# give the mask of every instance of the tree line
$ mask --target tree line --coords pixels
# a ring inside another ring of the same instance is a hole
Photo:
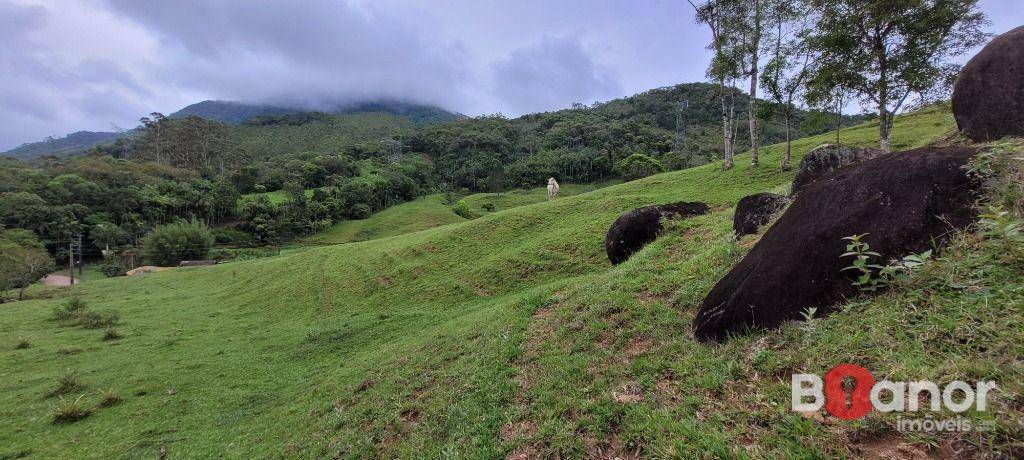
[[[894,116],[910,104],[924,105],[947,95],[959,68],[948,60],[983,42],[987,36],[981,28],[987,23],[975,0],[707,0],[688,0],[695,10],[695,20],[709,28],[712,38],[707,48],[714,53],[706,74],[717,85],[723,135],[723,169],[732,167],[740,123],[737,117],[737,95],[742,81],[748,85],[751,96],[756,96],[759,88],[763,88],[776,109],[781,109],[786,131],[787,151],[779,166],[783,171],[790,168],[791,150],[789,146],[792,114],[801,106],[839,113],[852,101],[872,110],[879,121],[880,148],[889,151]],[[758,164],[759,100],[750,96],[746,106],[752,164]]]

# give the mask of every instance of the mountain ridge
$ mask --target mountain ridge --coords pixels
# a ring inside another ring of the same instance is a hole
[[[370,112],[380,112],[407,118],[417,125],[451,121],[466,117],[460,113],[452,112],[436,106],[406,102],[393,99],[378,99],[361,101],[340,105],[325,112],[300,108],[290,108],[282,105],[260,104],[251,104],[237,101],[217,100],[206,100],[188,105],[170,114],[170,118],[181,118],[193,116],[234,125],[241,124],[258,117],[276,117],[288,115],[314,113],[328,113],[334,115],[343,115]],[[0,153],[0,157],[8,157],[23,160],[30,160],[48,155],[65,156],[80,154],[94,147],[112,143],[118,139],[130,136],[135,130],[112,132],[82,130],[59,137],[49,137],[41,141],[27,143]]]

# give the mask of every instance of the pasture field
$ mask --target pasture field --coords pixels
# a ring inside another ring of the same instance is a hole
[[[693,315],[709,288],[752,246],[752,237],[737,241],[731,235],[732,206],[744,195],[767,190],[785,191],[794,172],[778,173],[782,145],[763,147],[761,164],[755,169],[744,154],[724,173],[716,163],[564,196],[554,201],[506,193],[497,211],[463,222],[433,196],[398,206],[365,220],[361,229],[335,229],[323,241],[373,240],[326,246],[255,260],[98,281],[35,293],[43,298],[3,305],[0,332],[0,457],[82,458],[423,457],[609,457],[819,458],[853,456],[901,441],[923,451],[947,452],[965,448],[1010,455],[1021,450],[1024,270],[999,241],[981,234],[966,233],[907,285],[876,297],[853,299],[834,315],[712,345],[695,342],[689,329]],[[963,414],[993,429],[952,435],[898,433],[891,428],[895,414],[876,414],[852,423],[791,413],[788,375],[796,371],[820,374],[840,362],[855,362],[888,379],[997,380],[1001,389],[990,399],[991,411]],[[610,266],[602,246],[605,230],[620,213],[639,206],[674,201],[704,201],[714,212],[671,224],[663,236],[620,266]],[[896,150],[951,141],[954,123],[948,111],[934,109],[899,117],[893,142]],[[101,315],[117,310],[119,339],[103,340],[104,330],[60,324],[54,312],[74,298]],[[877,127],[862,125],[843,130],[843,142],[865,146],[876,142]],[[89,413],[78,421],[54,423],[54,411],[71,405]],[[795,161],[832,134],[795,141]],[[474,210],[490,197],[470,196]],[[121,401],[100,404],[112,390]]]

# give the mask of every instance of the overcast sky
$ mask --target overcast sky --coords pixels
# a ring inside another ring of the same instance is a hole
[[[470,115],[500,112],[509,115],[563,108],[575,102],[606,100],[676,83],[705,80],[707,31],[693,22],[692,10],[686,1],[517,0],[513,1],[456,0],[298,0],[278,1],[158,0],[0,0],[0,150],[78,130],[110,131],[113,125],[131,129],[139,117],[153,111],[170,113],[199,100],[220,99],[324,107],[359,99],[389,97],[433,104]],[[1024,23],[1021,0],[981,0],[982,8],[992,20],[991,32],[999,33]]]

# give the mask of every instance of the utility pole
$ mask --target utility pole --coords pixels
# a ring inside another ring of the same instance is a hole
[[[74,241],[69,242],[69,267],[70,285],[74,286]]]
[[[77,258],[78,263],[79,275],[81,276],[83,273],[83,244],[82,246],[83,237],[80,233],[77,240],[78,260]]]

